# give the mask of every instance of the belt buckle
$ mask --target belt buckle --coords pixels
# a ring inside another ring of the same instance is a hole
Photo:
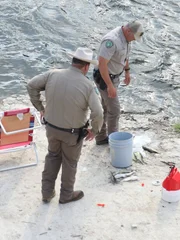
[[[72,130],[71,128],[71,133],[73,134],[75,130],[74,127]]]

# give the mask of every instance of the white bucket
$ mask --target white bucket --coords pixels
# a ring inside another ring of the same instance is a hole
[[[109,142],[111,158],[111,164],[115,167],[120,168],[124,168],[128,167],[132,165],[133,147],[133,135],[127,132],[114,132],[109,135]]]
[[[164,188],[162,188],[162,199],[167,202],[178,202],[180,199],[180,190],[172,191],[168,191]]]

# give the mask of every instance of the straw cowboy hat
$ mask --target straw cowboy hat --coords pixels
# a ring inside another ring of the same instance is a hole
[[[87,48],[79,47],[75,52],[69,53],[68,53],[70,56],[86,62],[90,63],[94,65],[98,65],[98,60],[93,60],[93,51]]]

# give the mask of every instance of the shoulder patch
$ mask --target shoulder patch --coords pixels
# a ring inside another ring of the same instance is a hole
[[[106,42],[106,46],[107,48],[111,48],[114,44],[111,40],[107,40]]]

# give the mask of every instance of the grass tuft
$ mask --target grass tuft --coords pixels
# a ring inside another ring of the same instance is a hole
[[[174,124],[173,126],[176,132],[180,132],[180,123],[176,123],[178,124]]]

